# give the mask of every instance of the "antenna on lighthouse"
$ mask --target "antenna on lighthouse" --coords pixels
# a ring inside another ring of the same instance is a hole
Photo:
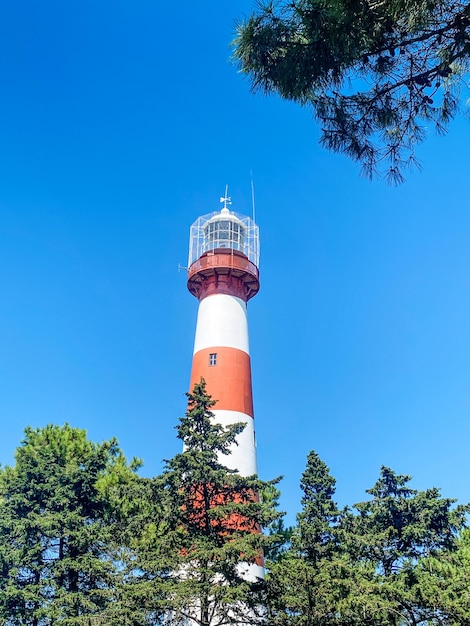
[[[253,222],[257,223],[256,222],[255,215],[255,199],[254,186],[253,173],[251,169],[250,171],[251,185],[252,205],[252,216]]]
[[[231,197],[228,196],[228,183],[225,188],[225,195],[224,197],[220,197],[220,202],[222,202],[224,203],[223,210],[228,210],[227,208],[227,204],[229,205],[233,204],[232,203]]]

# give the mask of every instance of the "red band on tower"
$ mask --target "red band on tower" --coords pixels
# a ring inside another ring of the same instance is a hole
[[[252,417],[254,416],[252,393],[251,366],[250,356],[246,352],[233,348],[216,346],[201,350],[194,354],[191,377],[191,388],[203,378],[206,382],[207,391],[217,402],[215,409],[237,411]]]

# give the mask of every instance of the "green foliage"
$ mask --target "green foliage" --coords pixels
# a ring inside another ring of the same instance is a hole
[[[65,426],[27,429],[13,466],[0,470],[0,624],[7,626],[149,626],[191,623],[197,626],[248,625],[303,626],[470,626],[470,533],[464,528],[469,506],[458,506],[434,488],[421,491],[410,488],[410,478],[383,467],[366,500],[341,511],[335,501],[335,480],[316,452],[310,452],[301,480],[302,506],[294,529],[285,529],[276,510],[279,494],[275,481],[263,482],[255,476],[243,477],[223,464],[244,424],[223,427],[215,422],[211,409],[214,404],[201,381],[188,396],[188,410],[176,429],[184,450],[167,462],[163,473],[152,480],[136,476],[139,461],[128,463],[114,440],[100,444],[89,442],[84,431]],[[257,578],[249,568],[260,561],[263,551],[267,558],[268,580]]]
[[[362,164],[364,174],[369,177],[381,172],[393,183],[403,182],[403,168],[417,163],[414,152],[415,145],[425,137],[425,128],[432,122],[439,133],[444,132],[449,121],[456,113],[459,95],[460,80],[468,70],[470,55],[470,4],[462,0],[270,0],[258,4],[256,11],[246,20],[238,25],[234,56],[242,72],[249,76],[254,89],[278,95],[311,108],[322,129],[321,142],[326,148],[343,153]]]
[[[272,498],[258,499],[257,494],[271,490],[276,481],[268,482],[260,481],[256,476],[244,477],[222,465],[222,460],[229,453],[244,425],[236,424],[226,427],[216,423],[210,410],[215,403],[206,393],[204,380],[200,382],[188,396],[188,410],[177,427],[178,437],[184,444],[184,450],[167,462],[163,474],[152,482],[162,508],[157,523],[149,524],[142,535],[137,550],[137,564],[155,615],[165,616],[165,622],[179,624],[189,619],[202,626],[225,623],[263,623],[264,582],[249,575],[249,567],[261,559],[263,551],[273,543],[273,539],[260,533],[261,529],[273,523],[279,515],[274,511]]]
[[[425,584],[423,565],[431,558],[441,558],[444,554],[450,556],[458,547],[458,534],[464,527],[468,506],[454,506],[454,500],[442,497],[436,488],[419,491],[409,488],[410,476],[398,475],[388,468],[382,467],[379,479],[373,487],[367,491],[373,499],[354,505],[358,514],[346,513],[342,521],[344,548],[350,559],[351,566],[358,565],[361,576],[352,587],[353,595],[346,600],[348,609],[360,609],[372,625],[380,614],[380,624],[454,624],[451,606],[439,603],[430,595],[431,587]],[[450,591],[453,581],[448,578],[446,591]],[[361,600],[365,597],[367,602]]]
[[[307,466],[300,483],[304,495],[301,500],[302,510],[298,517],[298,533],[294,535],[294,546],[304,553],[308,561],[315,564],[325,556],[336,550],[336,543],[335,530],[341,513],[333,499],[335,492],[335,480],[329,473],[329,469],[316,453],[312,450],[307,457]]]
[[[278,533],[262,534],[261,528],[274,529],[280,516],[274,510],[277,500],[276,481],[262,482],[256,476],[242,477],[222,464],[244,426],[238,423],[225,428],[216,423],[210,410],[214,404],[201,381],[188,396],[188,410],[176,429],[185,449],[166,463],[165,471],[154,479],[138,478],[139,461],[128,464],[114,440],[100,444],[90,442],[83,431],[68,426],[26,430],[25,439],[17,451],[15,465],[0,471],[0,623],[6,626],[65,626],[103,624],[110,626],[153,626],[158,623],[179,624],[188,619],[202,626],[224,623],[264,623],[265,583],[250,570],[279,539]]]
[[[428,557],[422,560],[417,571],[417,575],[419,583],[419,594],[417,594],[423,605],[423,611],[427,614],[434,613],[438,610],[447,617],[447,624],[463,626],[468,626],[470,622],[470,532],[466,528],[456,542],[455,550],[450,551],[442,550],[437,555]]]
[[[264,533],[269,535],[269,542],[264,547],[264,556],[269,568],[271,562],[275,562],[279,559],[290,544],[293,532],[293,527],[285,527],[284,523],[283,514],[278,516],[263,528]],[[280,493],[275,484],[269,483],[259,492],[260,501],[270,510],[277,510],[279,506],[279,501]]]
[[[286,626],[377,626],[432,625],[453,626],[470,624],[470,609],[468,585],[470,575],[469,538],[466,530],[459,538],[469,506],[454,506],[453,500],[441,497],[438,489],[419,491],[409,488],[409,476],[398,475],[384,466],[376,484],[367,492],[372,498],[340,512],[333,499],[335,482],[325,465],[313,451],[309,456],[306,470],[302,478],[302,508],[290,547],[272,567],[269,582],[269,613],[272,624]]]
[[[457,532],[463,527],[468,507],[462,506],[452,507],[454,500],[441,497],[438,489],[434,488],[423,491],[412,490],[408,485],[411,477],[396,474],[388,468],[382,467],[380,478],[374,486],[367,491],[374,499],[354,505],[360,515],[351,517],[345,523],[354,533],[357,541],[355,548],[357,554],[373,562],[385,576],[389,576],[412,564],[421,557],[435,554],[440,550],[451,550],[455,548]]]
[[[338,549],[337,529],[340,513],[333,499],[335,492],[335,481],[329,473],[329,469],[313,450],[308,456],[306,469],[301,480],[301,487],[303,491],[302,510],[297,517],[298,526],[292,532],[291,545],[272,566],[268,582],[268,603],[270,620],[273,624],[298,626],[328,624],[330,613],[334,611],[339,589],[335,584]]]
[[[119,577],[114,554],[114,533],[120,512],[105,494],[104,485],[131,480],[134,466],[128,466],[115,440],[96,445],[88,440],[85,432],[68,426],[60,427],[51,425],[41,429],[26,428],[23,444],[17,449],[15,466],[2,469],[0,476],[0,621],[7,626],[26,625],[39,626],[56,623],[70,626],[83,623],[84,615],[94,616],[106,611],[114,599],[114,589]]]

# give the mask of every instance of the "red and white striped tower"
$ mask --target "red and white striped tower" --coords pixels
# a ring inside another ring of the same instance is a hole
[[[187,288],[199,301],[199,306],[193,357],[190,389],[203,378],[206,382],[207,391],[217,402],[213,410],[216,422],[225,425],[241,422],[246,424],[229,456],[224,458],[224,464],[237,471],[243,476],[250,476],[257,473],[253,402],[247,316],[247,302],[259,291],[259,230],[252,219],[229,210],[227,206],[232,203],[225,193],[222,210],[199,217],[191,227]],[[263,568],[261,562],[248,566],[247,577],[263,577]]]

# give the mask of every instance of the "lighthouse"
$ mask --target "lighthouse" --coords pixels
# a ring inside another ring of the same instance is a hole
[[[238,436],[229,456],[224,459],[224,464],[244,476],[257,475],[256,447],[247,312],[247,302],[259,292],[259,229],[251,218],[230,210],[231,202],[226,190],[222,209],[200,217],[191,225],[187,285],[190,292],[199,302],[190,385],[191,389],[204,378],[207,391],[217,403],[212,410],[216,422],[225,426],[240,422],[245,423],[245,428]],[[253,579],[264,576],[261,558],[258,564],[249,564],[246,576]]]

